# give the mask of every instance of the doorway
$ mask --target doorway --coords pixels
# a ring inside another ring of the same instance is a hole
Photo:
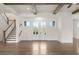
[[[36,40],[45,40],[46,36],[47,36],[46,27],[46,22],[44,21],[34,21],[33,24],[33,39]]]

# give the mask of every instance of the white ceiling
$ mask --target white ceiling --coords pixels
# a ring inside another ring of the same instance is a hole
[[[29,12],[27,13],[32,12],[32,9],[30,5],[8,5],[9,7],[13,9],[18,13],[26,13]],[[30,8],[28,11],[27,8]]]
[[[18,13],[31,13],[32,11],[32,5],[7,5],[16,11]],[[40,12],[42,13],[43,12],[52,12],[53,14],[53,10],[58,6],[56,5],[36,5],[37,11],[37,12],[41,13]],[[29,10],[26,9],[29,8]]]
[[[32,13],[32,9],[33,11],[32,6],[32,5],[5,5],[5,7],[7,6],[8,8],[7,9],[5,8],[3,9],[7,12],[8,11],[9,13],[10,11],[8,10],[14,10],[10,12],[12,12],[16,11],[14,12],[18,13]],[[53,12],[57,6],[58,5],[36,5],[37,12],[40,13],[46,12],[50,13],[54,13]],[[68,5],[64,5],[64,7],[60,10],[64,10],[62,11],[67,10],[70,12],[74,12],[73,11],[79,8],[79,7],[78,3],[77,5],[72,5],[69,9],[68,7],[67,9]],[[29,8],[29,10],[26,9]],[[1,8],[1,7],[0,6],[0,8]]]
[[[37,5],[37,8],[38,12],[52,12],[53,14],[54,9],[58,6],[56,5]]]

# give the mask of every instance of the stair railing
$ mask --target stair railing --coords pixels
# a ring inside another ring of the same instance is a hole
[[[6,44],[6,41],[9,35],[13,30],[15,28],[16,24],[15,20],[12,20],[12,22],[3,32],[3,41],[2,39],[3,44]]]
[[[22,29],[19,34],[19,38],[20,37],[22,33]]]
[[[3,10],[0,9],[1,13],[3,13],[3,15],[2,14],[0,14],[4,19],[7,22],[7,24],[9,24],[9,18]],[[4,15],[4,16],[3,16]],[[6,19],[5,19],[6,18]]]
[[[22,32],[22,30],[20,30],[19,34],[19,38],[21,36]],[[20,29],[22,26],[22,24],[20,24],[19,27]]]
[[[4,11],[4,14],[7,19],[7,24],[9,24],[9,19]]]

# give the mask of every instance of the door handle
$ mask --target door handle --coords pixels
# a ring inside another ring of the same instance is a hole
[[[35,36],[35,31],[33,33]]]
[[[38,35],[39,33],[34,31],[33,33],[34,35]]]
[[[36,35],[38,35],[38,32],[36,32]]]

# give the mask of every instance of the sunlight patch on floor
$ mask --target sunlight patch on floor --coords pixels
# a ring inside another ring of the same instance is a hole
[[[34,42],[32,46],[32,54],[35,55],[39,55],[39,43],[38,42]]]
[[[47,53],[47,46],[45,42],[39,42],[41,43],[35,42],[34,42],[32,46],[32,54],[35,55],[46,55]]]
[[[41,42],[40,45],[40,54],[42,55],[46,55],[47,53],[47,46],[45,42]]]

